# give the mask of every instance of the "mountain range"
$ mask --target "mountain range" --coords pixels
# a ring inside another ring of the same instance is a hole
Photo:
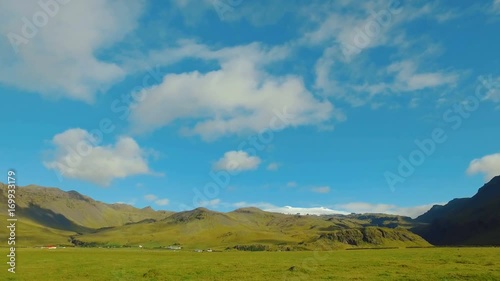
[[[126,204],[106,204],[74,191],[66,192],[56,188],[50,188],[33,185],[17,188],[16,197],[17,233],[18,245],[25,246],[62,245],[110,247],[135,246],[158,248],[173,245],[182,245],[185,249],[209,248],[225,250],[300,250],[389,247],[425,247],[433,245],[500,245],[500,176],[486,183],[473,198],[454,199],[444,206],[436,205],[415,220],[408,217],[384,214],[316,215],[291,215],[269,212],[254,208],[241,208],[228,213],[217,212],[202,208],[181,212],[156,211],[149,207],[140,209]],[[7,185],[1,184],[0,200],[6,203]],[[7,218],[4,212],[0,218]]]
[[[419,234],[432,244],[439,245],[500,245],[500,176],[497,176],[480,188],[476,195],[470,198],[454,199],[444,206],[438,205],[433,206],[429,211],[416,218],[415,222],[422,223],[411,230]]]

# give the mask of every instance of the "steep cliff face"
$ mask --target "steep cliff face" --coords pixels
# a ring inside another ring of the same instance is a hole
[[[443,206],[435,206],[427,212],[415,220],[424,224],[414,228],[413,231],[423,237],[432,244],[439,245],[500,245],[500,176],[497,176],[480,188],[476,195],[470,198],[455,199]]]
[[[322,234],[319,239],[325,239],[334,242],[357,246],[369,245],[384,246],[397,246],[403,244],[407,246],[430,246],[429,243],[419,236],[405,229],[400,228],[392,229],[376,227],[367,227],[360,229],[352,229],[340,230],[329,233]]]

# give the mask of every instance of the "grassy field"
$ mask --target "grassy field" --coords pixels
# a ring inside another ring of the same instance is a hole
[[[207,252],[199,253],[183,251],[173,252],[162,250],[118,249],[97,249],[67,248],[54,250],[34,249],[18,249],[16,270],[15,274],[7,272],[7,265],[3,261],[4,268],[0,274],[0,280],[51,280],[179,280],[354,280],[500,280],[500,248],[435,248],[368,250],[344,250],[325,252]]]

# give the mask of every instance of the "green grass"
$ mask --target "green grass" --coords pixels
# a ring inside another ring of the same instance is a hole
[[[53,250],[25,249],[20,248],[17,253],[17,263],[16,274],[7,273],[7,264],[2,263],[4,268],[0,274],[0,280],[49,280],[53,281],[62,280],[177,280],[330,280],[500,280],[500,248],[441,248],[340,251],[321,252],[227,252],[197,253],[185,251],[173,252],[160,250],[120,249],[94,249],[71,248]]]

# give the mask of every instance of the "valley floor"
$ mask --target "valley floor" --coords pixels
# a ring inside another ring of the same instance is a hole
[[[0,280],[52,280],[134,280],[272,280],[295,281],[303,280],[500,280],[500,248],[432,248],[410,249],[358,250],[343,250],[327,252],[226,252],[198,253],[185,251],[173,252],[162,250],[118,249],[99,249],[68,248],[55,250],[39,249],[17,249],[16,274],[7,272],[7,264],[2,262],[4,268],[0,274]]]

